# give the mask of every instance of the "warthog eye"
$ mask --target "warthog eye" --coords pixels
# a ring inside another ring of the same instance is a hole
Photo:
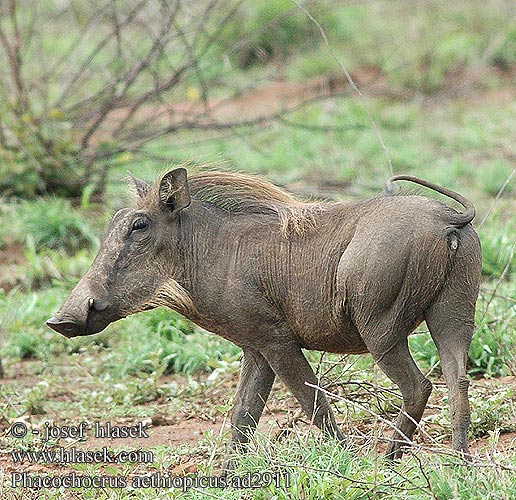
[[[140,219],[136,219],[133,223],[131,231],[134,231],[143,229],[147,227],[148,223],[148,221],[147,220],[143,218],[138,218]]]

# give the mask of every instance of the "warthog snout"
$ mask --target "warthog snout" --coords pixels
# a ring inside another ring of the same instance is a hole
[[[108,302],[99,298],[94,298],[88,289],[81,290],[79,286],[72,293],[57,314],[46,321],[46,325],[64,336],[68,338],[96,333],[102,330],[111,322],[118,318],[114,318],[108,311]]]
[[[52,317],[46,321],[46,325],[54,330],[59,333],[68,338],[74,337],[80,335],[82,328],[80,324],[72,321],[68,321],[54,317]]]

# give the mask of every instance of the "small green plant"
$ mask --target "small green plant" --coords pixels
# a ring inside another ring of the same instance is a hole
[[[495,51],[490,58],[493,65],[505,71],[509,71],[516,63],[516,27],[511,27],[506,33],[503,42]]]
[[[41,381],[28,391],[25,396],[25,408],[27,412],[31,415],[41,415],[46,413],[45,407],[45,403],[47,399],[49,390],[49,384],[45,381]]]
[[[17,359],[27,359],[34,358],[45,360],[53,353],[64,351],[64,338],[54,334],[46,327],[44,323],[65,297],[67,291],[61,288],[51,289],[41,290],[37,293],[21,293],[17,290],[13,290],[7,294],[0,293],[0,316],[2,320],[2,329],[5,333],[4,343],[2,351],[8,356]]]
[[[481,392],[483,393],[472,402],[471,422],[469,432],[470,437],[483,437],[496,430],[511,431],[516,428],[516,424],[511,417],[514,417],[512,410],[511,399],[514,395],[513,391],[499,388],[493,393],[488,389]]]
[[[483,375],[487,377],[501,376],[506,374],[507,348],[499,344],[499,340],[493,334],[488,325],[484,324],[479,328],[472,341],[470,348],[468,357],[469,373],[473,375]]]
[[[159,309],[137,316],[128,318],[125,322],[112,325],[111,332],[119,328],[124,328],[124,334],[114,356],[106,364],[104,368],[109,371],[123,375],[128,374],[150,374],[154,373],[165,374],[175,373],[192,374],[200,371],[211,372],[219,368],[234,370],[238,368],[241,351],[237,346],[217,336],[203,331],[174,312],[164,309]]]
[[[162,354],[167,364],[166,373],[184,373],[189,374],[199,371],[211,371],[218,367],[221,363],[226,365],[239,360],[241,353],[240,348],[225,340],[206,332],[197,331],[194,335],[185,333],[169,321],[159,323],[157,332],[161,339]]]
[[[34,290],[53,285],[57,287],[76,283],[85,273],[93,260],[93,256],[90,250],[86,249],[80,249],[74,255],[70,256],[63,249],[57,250],[42,249],[38,252],[35,248],[32,240],[27,241],[27,248],[24,254],[25,262],[14,267],[10,279],[13,286],[16,285],[20,288],[27,291]]]
[[[40,336],[35,334],[34,331],[20,331],[10,344],[7,350],[10,356],[19,359],[41,358],[44,354],[47,348],[46,343]]]

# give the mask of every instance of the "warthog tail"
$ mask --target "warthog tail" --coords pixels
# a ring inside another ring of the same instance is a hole
[[[393,182],[396,181],[406,180],[423,186],[429,188],[454,200],[461,204],[466,210],[464,213],[459,213],[451,215],[451,225],[460,228],[471,222],[474,218],[476,213],[474,205],[467,199],[458,193],[449,189],[430,182],[413,176],[403,175],[399,175],[392,177],[386,182],[385,189],[387,194],[393,194]]]

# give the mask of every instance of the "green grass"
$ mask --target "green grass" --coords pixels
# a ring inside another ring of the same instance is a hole
[[[41,198],[37,200],[6,203],[0,203],[0,213],[5,222],[0,229],[0,248],[7,244],[20,243],[32,251],[51,250],[64,250],[71,256],[82,249],[95,250],[98,246],[99,234],[106,217],[105,212],[93,209],[80,211],[72,208],[70,200],[58,198]]]
[[[516,494],[516,482],[513,470],[516,464],[514,457],[493,460],[488,458],[479,459],[474,466],[467,466],[458,458],[441,453],[437,454],[421,450],[398,463],[392,464],[370,452],[358,453],[354,446],[341,446],[316,436],[299,433],[289,440],[275,441],[264,435],[258,435],[251,445],[252,452],[239,460],[239,464],[233,475],[226,479],[227,484],[240,486],[222,488],[201,488],[193,486],[185,488],[134,488],[128,487],[122,490],[85,488],[81,490],[81,498],[110,499],[120,498],[122,493],[136,499],[161,499],[168,498],[203,499],[219,498],[232,499],[248,498],[257,500],[274,499],[288,500],[293,498],[314,499],[351,499],[364,500],[368,498],[403,499],[409,500],[424,499],[437,499],[442,500],[483,498],[509,500]],[[208,448],[220,449],[221,441],[208,432],[196,446],[178,448],[172,456],[166,448],[155,447],[156,464],[153,472],[168,476],[167,467],[182,458],[196,454],[205,455]],[[130,467],[108,467],[102,470],[99,465],[77,465],[70,466],[70,470],[90,476],[109,473],[113,475],[130,472]],[[218,474],[212,465],[202,465],[197,474],[202,477]],[[54,499],[60,494],[57,489],[41,491],[39,498]]]
[[[478,445],[481,458],[470,468],[448,454],[450,435],[449,411],[437,351],[424,327],[408,340],[416,362],[435,384],[433,399],[416,446],[399,464],[387,464],[375,451],[375,439],[389,431],[375,416],[393,421],[400,405],[399,394],[368,356],[336,356],[305,351],[324,383],[343,399],[333,403],[339,423],[350,437],[344,448],[322,438],[300,423],[283,439],[277,439],[278,423],[268,422],[251,445],[251,454],[238,459],[237,475],[264,471],[289,473],[291,483],[254,489],[162,490],[80,490],[81,498],[101,499],[130,498],[317,499],[511,499],[516,497],[515,454],[501,442],[504,432],[516,430],[514,376],[516,372],[516,274],[515,241],[516,177],[513,173],[516,103],[502,91],[516,63],[514,24],[501,0],[455,4],[434,0],[410,14],[401,2],[319,3],[305,5],[321,22],[337,55],[358,80],[364,70],[380,72],[388,91],[371,97],[365,84],[361,87],[372,116],[381,132],[396,172],[417,175],[459,191],[475,203],[478,213],[475,223],[483,247],[483,279],[477,307],[477,328],[468,357],[472,414],[470,440]],[[169,164],[124,153],[112,163],[104,204],[93,204],[86,190],[77,206],[58,198],[34,200],[0,199],[0,252],[19,252],[17,263],[2,267],[1,279],[11,291],[0,291],[0,352],[8,379],[0,385],[0,419],[2,430],[17,417],[39,424],[45,420],[73,423],[83,420],[146,419],[162,414],[179,421],[192,417],[221,422],[231,409],[241,351],[235,345],[200,329],[171,310],[159,309],[126,318],[96,336],[67,340],[48,329],[43,322],[54,313],[93,260],[105,224],[114,211],[127,203],[125,169],[150,181]],[[192,162],[219,162],[227,169],[260,174],[296,193],[316,192],[324,198],[347,199],[379,194],[390,172],[382,148],[361,103],[352,94],[311,104],[268,126],[227,131],[184,132],[146,145],[145,152]],[[276,1],[271,7],[247,4],[203,66],[212,95],[225,96],[231,88],[280,77],[297,81],[340,72],[315,30],[291,2]],[[166,473],[181,462],[195,460],[201,475],[218,474],[229,435],[207,432],[198,440],[172,447],[165,443],[152,447],[158,457],[151,470]],[[298,405],[279,383],[269,403],[271,420],[293,417]],[[46,40],[43,50],[62,54],[71,41],[61,25],[61,36]],[[95,475],[111,472],[108,466],[72,466],[70,470]],[[195,78],[188,78],[172,100],[183,101],[189,90],[198,90]],[[254,33],[262,24],[293,9],[293,13],[266,30]],[[11,436],[1,435],[0,446],[4,452],[17,444]],[[7,499],[12,491],[1,485],[9,477],[0,471],[0,496]],[[473,83],[466,93],[455,92],[468,73]],[[63,492],[41,490],[39,498],[60,499]],[[235,47],[235,37],[253,33],[247,44]],[[40,447],[41,441],[30,435],[23,444]]]
[[[489,223],[486,224],[479,233],[482,247],[483,263],[482,270],[484,274],[493,278],[499,278],[503,275],[507,279],[514,275],[516,268],[516,246],[515,248],[516,241],[514,236],[516,233],[516,219],[512,218],[505,221],[502,220],[508,216],[501,211],[497,214],[491,215]]]

